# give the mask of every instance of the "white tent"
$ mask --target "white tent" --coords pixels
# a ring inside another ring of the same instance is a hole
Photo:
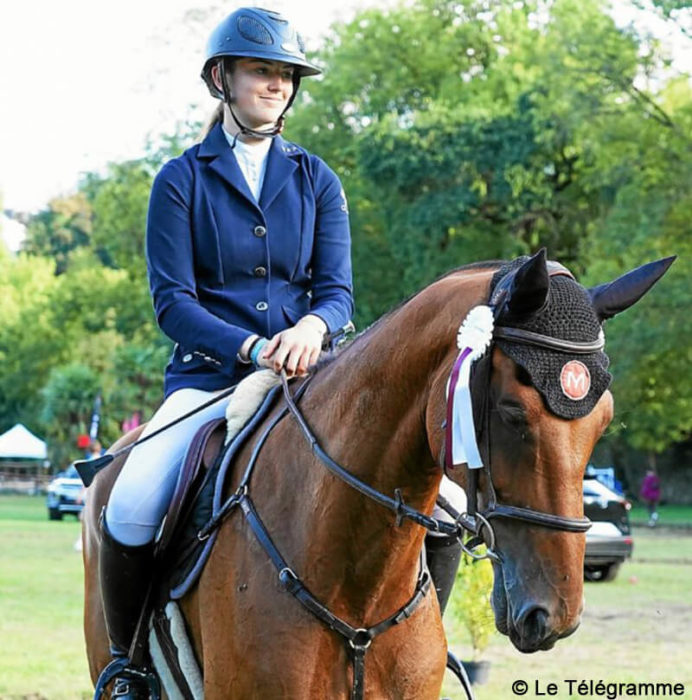
[[[0,460],[24,459],[45,460],[47,456],[46,444],[21,424],[17,424],[0,436]]]

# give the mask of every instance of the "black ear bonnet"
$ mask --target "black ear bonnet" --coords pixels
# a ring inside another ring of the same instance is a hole
[[[566,352],[528,345],[497,338],[495,341],[502,351],[529,374],[532,382],[543,398],[549,410],[560,418],[569,419],[580,418],[590,413],[611,382],[612,376],[608,371],[609,359],[602,350],[586,354]],[[549,277],[548,297],[540,310],[522,317],[513,314],[504,308],[496,319],[496,326],[515,328],[560,339],[584,343],[596,341],[602,333],[601,323],[594,308],[588,291],[571,277],[562,274]],[[530,259],[526,255],[505,265],[494,274],[490,289],[491,300],[499,282]]]

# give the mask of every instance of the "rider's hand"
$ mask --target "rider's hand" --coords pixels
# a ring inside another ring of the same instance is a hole
[[[317,362],[321,350],[323,339],[327,329],[326,325],[318,316],[309,315],[304,317],[293,327],[280,332],[271,338],[260,354],[260,364],[271,368],[278,373],[284,367],[288,377],[305,375],[309,367]]]

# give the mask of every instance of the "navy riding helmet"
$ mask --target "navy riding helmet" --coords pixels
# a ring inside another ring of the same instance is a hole
[[[211,77],[211,68],[221,58],[243,57],[260,58],[292,64],[296,66],[294,82],[299,82],[301,77],[318,75],[322,72],[305,58],[303,41],[293,26],[279,13],[258,8],[242,8],[232,13],[218,25],[211,35],[206,46],[204,66],[201,75],[213,97],[224,99],[223,95],[215,85]],[[297,91],[297,83],[294,88],[294,96]]]

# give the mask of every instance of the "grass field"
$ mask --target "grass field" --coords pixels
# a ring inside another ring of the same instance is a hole
[[[580,630],[548,652],[525,656],[515,651],[507,639],[495,634],[483,657],[493,662],[489,684],[477,687],[477,700],[505,700],[513,698],[511,687],[513,680],[524,679],[531,687],[525,698],[536,698],[534,682],[558,684],[558,698],[595,696],[568,695],[565,679],[617,682],[673,681],[685,684],[687,699],[692,696],[692,531],[635,529],[635,558],[623,566],[618,578],[613,582],[585,584],[586,610]],[[72,548],[79,532],[79,522],[69,517],[61,522],[48,521],[42,497],[0,496],[0,700],[78,700],[91,697],[91,687],[87,672],[81,624],[82,586],[81,556]],[[451,647],[462,659],[470,656],[469,638],[463,629],[448,629]],[[453,700],[463,697],[450,680],[444,691]]]
[[[31,699],[68,700],[91,697],[82,632],[82,615],[83,581],[81,555],[72,548],[81,528],[76,519],[68,516],[62,521],[48,521],[43,497],[0,496],[0,699],[7,700]]]
[[[677,505],[664,505],[659,507],[658,511],[660,520],[658,524],[662,527],[668,526],[675,527],[687,527],[692,529],[692,508],[689,506]],[[639,505],[635,505],[630,512],[630,520],[633,525],[646,525],[649,519],[648,512],[645,506]]]

